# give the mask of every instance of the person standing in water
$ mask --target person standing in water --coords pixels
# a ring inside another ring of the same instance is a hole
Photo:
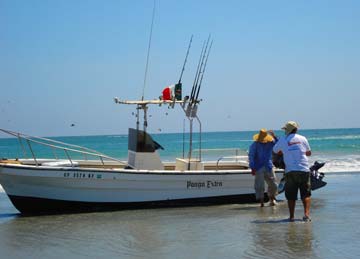
[[[260,207],[264,207],[264,197],[265,185],[264,181],[266,181],[268,188],[268,194],[270,201],[270,205],[272,206],[276,205],[275,197],[277,193],[277,189],[276,178],[273,168],[272,159],[272,151],[274,146],[277,139],[272,130],[268,133],[266,129],[261,129],[257,135],[256,133],[253,137],[254,142],[251,145],[249,149],[249,165],[251,169],[251,173],[255,176],[255,181],[254,185],[256,198],[260,203]]]
[[[288,205],[290,217],[289,220],[294,222],[294,216],[298,190],[300,190],[300,195],[303,203],[304,211],[303,221],[311,221],[310,215],[311,193],[311,187],[310,172],[308,158],[311,154],[310,146],[307,140],[304,136],[297,134],[298,127],[299,127],[297,123],[293,121],[288,121],[283,128],[285,131],[285,136],[279,139],[279,140],[274,147],[273,151],[277,154],[283,154],[285,166],[285,196],[288,201]]]

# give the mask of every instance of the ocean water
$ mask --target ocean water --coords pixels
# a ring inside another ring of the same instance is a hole
[[[27,217],[21,216],[0,188],[0,258],[194,258],[358,258],[360,254],[360,196],[360,129],[303,130],[299,132],[308,138],[313,151],[312,161],[319,160],[327,162],[322,172],[327,172],[324,180],[328,183],[325,187],[313,192],[311,210],[312,222],[306,223],[302,221],[303,211],[301,202],[297,202],[294,222],[288,222],[288,208],[283,194],[277,195],[278,202],[277,206],[260,208],[257,204],[236,204],[216,206],[131,210],[112,212],[57,215]],[[87,147],[121,159],[127,159],[127,136],[123,135],[75,137],[57,137],[53,139]],[[202,134],[202,149],[230,149],[229,156],[237,147],[244,155],[255,132],[214,132]],[[183,134],[154,134],[153,138],[165,148],[160,154],[166,161],[183,155]],[[0,156],[9,158],[24,157],[24,153],[17,139],[0,138]],[[52,158],[53,154],[52,150],[32,145],[36,156]],[[214,152],[203,153],[204,159],[215,159],[222,154]],[[196,135],[194,145],[198,147],[199,141]]]
[[[325,172],[339,172],[356,171],[360,169],[360,128],[353,129],[325,129],[301,130],[299,133],[307,137],[313,152],[310,162],[319,161],[327,162],[325,166],[322,170]],[[252,136],[258,132],[250,131],[244,131],[242,132],[206,132],[201,135],[202,158],[206,160],[216,160],[220,157],[226,155],[226,156],[235,155],[235,149],[238,149],[239,155],[246,155],[249,146],[252,142]],[[53,137],[52,139],[93,149],[113,157],[125,160],[127,159],[127,150],[128,140],[127,135],[108,135],[104,136],[85,136],[63,137]],[[160,150],[160,155],[164,161],[170,161],[188,154],[188,134],[177,133],[169,134],[152,134],[153,139],[163,146],[164,150]],[[26,142],[22,142],[25,152],[19,142],[16,138],[0,138],[0,157],[4,158],[27,157],[31,158],[31,153]],[[54,158],[54,150],[50,148],[32,144],[33,151],[37,157],[43,157]],[[199,134],[194,134],[193,143],[195,149],[199,149],[200,138]],[[57,151],[56,156],[65,158],[65,153]],[[280,136],[284,133],[279,131],[275,133]],[[220,151],[207,149],[226,149]],[[80,158],[77,154],[71,154],[72,156]],[[194,155],[198,156],[199,152],[195,152]]]
[[[277,206],[273,207],[266,205],[262,209],[256,204],[237,204],[217,206],[137,210],[129,210],[113,212],[24,217],[20,216],[10,203],[5,194],[0,192],[0,258],[171,258],[320,258],[360,258],[360,191],[358,187],[360,180],[360,174],[353,173],[341,174],[336,173],[326,175],[328,186],[313,192],[311,212],[312,222],[306,223],[302,221],[302,204],[297,202],[295,214],[296,222],[288,222],[288,210],[283,194],[278,196],[279,201]]]

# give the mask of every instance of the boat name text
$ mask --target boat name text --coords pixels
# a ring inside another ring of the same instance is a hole
[[[191,181],[187,181],[187,189],[196,188],[200,189],[201,188],[209,188],[218,187],[222,187],[223,183],[220,181],[212,181],[208,180],[210,181],[195,182]]]

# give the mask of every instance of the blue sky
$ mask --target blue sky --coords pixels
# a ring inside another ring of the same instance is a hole
[[[203,131],[223,131],[256,130],[260,128],[279,129],[287,120],[297,120],[302,128],[327,128],[360,127],[360,86],[360,1],[191,1],[157,0],[147,84],[145,91],[145,99],[157,98],[164,87],[178,80],[190,36],[195,35],[183,80],[184,95],[190,93],[202,44],[210,32],[214,41],[200,95],[203,100],[199,110]],[[120,134],[127,132],[127,127],[135,127],[134,107],[115,105],[112,98],[117,96],[121,99],[141,99],[152,11],[154,1],[92,1],[0,0],[0,128],[42,136]],[[184,118],[182,110],[150,107],[149,132],[181,132]]]

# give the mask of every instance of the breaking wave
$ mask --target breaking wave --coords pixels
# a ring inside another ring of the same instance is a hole
[[[312,163],[316,161],[326,162],[325,166],[319,170],[322,172],[360,172],[360,155],[347,155],[345,156],[337,156],[339,157],[331,156],[315,156],[311,157],[310,163]]]
[[[360,135],[340,135],[338,136],[332,136],[316,137],[309,137],[308,140],[339,140],[355,140],[360,139]]]

